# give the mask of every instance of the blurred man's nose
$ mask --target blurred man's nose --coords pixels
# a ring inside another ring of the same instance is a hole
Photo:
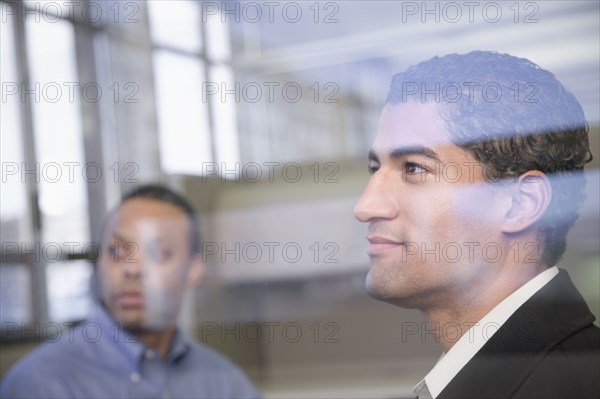
[[[125,256],[121,260],[121,266],[125,275],[131,278],[136,278],[141,275],[143,263],[139,246],[134,243],[130,243],[124,248]]]
[[[141,261],[140,263],[137,259],[135,260],[130,260],[126,262],[123,263],[123,267],[124,273],[127,277],[133,278],[137,278],[141,276]]]

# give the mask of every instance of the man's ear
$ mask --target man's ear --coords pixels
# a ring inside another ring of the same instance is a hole
[[[202,254],[197,254],[192,256],[189,273],[188,272],[187,287],[194,287],[199,284],[204,274],[205,266],[203,259]]]
[[[552,196],[552,189],[548,177],[543,173],[537,170],[534,170],[523,173],[512,185],[512,201],[508,210],[505,215],[503,226],[503,231],[507,233],[516,233],[527,229],[540,219],[547,209],[550,203]]]

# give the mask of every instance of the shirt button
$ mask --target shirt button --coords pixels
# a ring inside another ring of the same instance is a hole
[[[156,356],[155,355],[154,351],[153,351],[149,349],[145,351],[145,355],[146,359],[152,359]]]
[[[139,373],[135,372],[130,375],[130,377],[131,381],[135,383],[139,382],[141,379],[141,377]]]

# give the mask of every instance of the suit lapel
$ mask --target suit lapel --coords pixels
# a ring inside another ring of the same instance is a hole
[[[520,307],[451,381],[437,398],[509,398],[531,373],[536,366],[544,357],[546,353],[567,337],[591,324],[595,319],[584,300],[573,284],[566,271],[560,270],[559,274]]]

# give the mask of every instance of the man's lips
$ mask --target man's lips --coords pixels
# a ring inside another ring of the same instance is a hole
[[[380,236],[371,236],[367,237],[368,241],[369,241],[369,245],[367,253],[372,256],[387,250],[397,248],[400,246],[404,245],[404,242],[384,237]]]
[[[117,295],[116,300],[118,307],[140,307],[144,305],[144,298],[141,292],[135,292],[123,292]]]

